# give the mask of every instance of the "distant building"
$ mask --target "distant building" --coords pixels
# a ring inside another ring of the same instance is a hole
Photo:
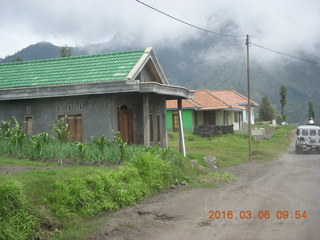
[[[182,100],[182,117],[184,130],[190,132],[195,131],[199,128],[206,126],[214,126],[212,131],[220,131],[226,133],[244,129],[246,124],[248,123],[248,98],[233,90],[213,90],[201,89],[199,90],[195,90],[194,99],[188,99]],[[166,105],[167,111],[167,126],[169,131],[176,131],[178,126],[177,107],[176,101],[168,100]],[[253,125],[255,121],[254,116],[254,108],[258,106],[257,102],[251,101],[252,105],[251,112],[252,110],[251,119]]]

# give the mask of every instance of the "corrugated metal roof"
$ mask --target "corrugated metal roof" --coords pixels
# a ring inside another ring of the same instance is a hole
[[[132,51],[112,53],[97,55],[91,55],[51,59],[31,61],[26,61],[0,64],[0,88],[3,89],[8,88],[29,87],[38,86],[57,85],[74,84],[90,82],[97,82],[118,80],[122,80],[126,78],[132,69],[137,63],[144,53],[144,50],[139,50],[137,51]]]

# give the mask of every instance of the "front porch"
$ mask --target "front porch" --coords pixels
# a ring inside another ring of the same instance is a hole
[[[214,135],[231,134],[235,133],[234,132],[234,126],[232,125],[201,125],[199,126],[195,126],[194,129],[193,133],[198,135],[202,137],[210,137]]]

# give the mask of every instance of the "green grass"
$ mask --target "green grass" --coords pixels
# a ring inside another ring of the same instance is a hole
[[[204,162],[203,157],[209,155],[214,155],[216,158],[218,167],[224,167],[235,166],[248,161],[248,136],[243,134],[238,134],[215,136],[208,138],[204,138],[190,133],[186,133],[185,138],[187,157],[190,159],[196,159],[201,164],[206,167],[209,166]],[[268,140],[258,141],[252,140],[253,160],[265,161],[273,159],[280,153],[286,150],[290,142],[290,137],[289,135],[292,130],[291,126],[281,126],[276,129],[272,138]],[[173,132],[169,133],[169,146],[178,151],[178,134]]]
[[[21,159],[11,158],[1,157],[0,160],[0,166],[9,165],[18,166],[35,167],[50,167],[57,166],[57,164],[53,163],[48,163],[36,161],[32,161],[25,159]]]
[[[224,167],[238,165],[248,160],[247,136],[239,134],[207,138],[203,138],[188,133],[186,136],[187,160],[173,150],[154,147],[132,146],[124,148],[127,157],[122,165],[105,166],[101,165],[97,166],[72,165],[65,167],[56,164],[4,157],[0,157],[0,166],[28,167],[27,171],[18,172],[9,174],[0,174],[0,186],[12,181],[17,183],[14,192],[18,199],[25,199],[21,209],[21,221],[26,221],[25,229],[29,229],[29,235],[35,230],[39,239],[84,239],[95,231],[101,223],[99,218],[95,218],[96,214],[104,214],[131,204],[163,189],[175,184],[191,182],[190,187],[215,187],[234,180],[234,176],[228,172],[222,172],[206,173],[197,168],[192,168],[188,159],[197,159],[200,164],[210,167],[202,158],[207,155],[216,155],[218,167]],[[272,139],[259,142],[253,141],[253,156],[255,160],[264,161],[272,159],[287,148],[290,141],[289,134],[292,128],[286,127],[280,127],[274,133]],[[100,162],[98,150],[88,145],[87,159],[93,162]],[[169,133],[169,146],[178,150],[178,135],[174,133]],[[74,145],[65,145],[66,149],[60,152],[69,151],[77,158],[77,153]],[[54,157],[57,148],[53,145],[48,144],[47,154]],[[119,153],[110,152],[106,146],[106,154],[115,155],[118,159]],[[0,195],[4,198],[6,189]],[[31,229],[34,224],[38,226]]]
[[[211,172],[205,175],[201,175],[191,183],[188,187],[189,188],[209,187],[217,187],[221,185],[221,184],[225,184],[236,180],[235,176],[229,172],[227,171],[218,171],[214,172]]]
[[[179,154],[169,149],[163,149],[156,147],[145,148],[132,158],[121,165],[108,166],[92,166],[74,165],[63,167],[56,164],[49,164],[27,160],[0,157],[0,165],[11,167],[27,166],[28,170],[9,174],[0,174],[0,186],[9,181],[14,181],[21,184],[21,194],[27,204],[22,210],[24,214],[28,213],[35,221],[26,226],[38,226],[32,229],[41,239],[45,239],[54,233],[53,239],[80,239],[93,233],[99,224],[94,218],[96,214],[112,211],[134,203],[139,200],[162,189],[167,188],[174,184],[189,182],[198,172],[193,170],[190,163]],[[0,196],[5,197],[3,190]],[[10,230],[7,224],[5,231]],[[0,240],[2,235],[0,226]]]

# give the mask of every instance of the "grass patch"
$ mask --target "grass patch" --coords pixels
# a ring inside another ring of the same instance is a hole
[[[248,136],[244,134],[239,134],[215,136],[209,138],[205,138],[189,133],[185,134],[187,157],[190,159],[194,159],[198,160],[198,163],[208,168],[208,164],[204,162],[203,158],[208,155],[213,155],[217,158],[217,167],[224,167],[235,166],[248,161]],[[289,145],[291,140],[290,133],[292,131],[292,127],[288,126],[278,126],[275,130],[271,139],[260,141],[252,140],[253,160],[265,161],[273,159],[280,153],[286,150]],[[178,150],[178,133],[172,132],[168,135],[169,145],[172,149]]]
[[[202,175],[200,176],[188,186],[192,188],[195,187],[217,187],[222,184],[225,184],[230,182],[235,181],[235,176],[229,172],[228,171],[224,171],[220,172],[221,171],[217,171],[215,172],[211,172],[206,175]]]
[[[57,164],[53,163],[48,163],[36,161],[31,161],[27,159],[22,159],[10,158],[2,157],[0,160],[0,166],[9,165],[18,166],[35,167],[50,167],[57,166]]]
[[[0,185],[0,203],[1,201],[0,210],[0,239],[13,240],[19,240],[28,239],[34,234],[35,230],[35,226],[37,221],[35,217],[32,216],[28,208],[27,202],[23,190],[22,184],[15,180],[8,180]]]
[[[0,175],[0,184],[2,185],[9,181],[14,181],[20,186],[22,196],[25,200],[28,213],[32,217],[38,220],[33,222],[31,235],[44,239],[84,239],[98,227],[94,217],[98,214],[111,212],[125,206],[133,204],[147,196],[172,185],[188,182],[198,174],[191,166],[189,161],[173,150],[156,147],[147,147],[121,165],[115,165],[114,167],[73,165],[67,167],[53,166],[26,160],[0,158],[0,162],[7,164],[23,161],[24,165],[31,166],[27,171]],[[0,239],[10,239],[1,232]],[[11,231],[8,224],[3,227],[7,231]],[[0,198],[6,196],[0,192]],[[21,238],[12,235],[16,240]],[[20,237],[26,239],[31,237]]]

